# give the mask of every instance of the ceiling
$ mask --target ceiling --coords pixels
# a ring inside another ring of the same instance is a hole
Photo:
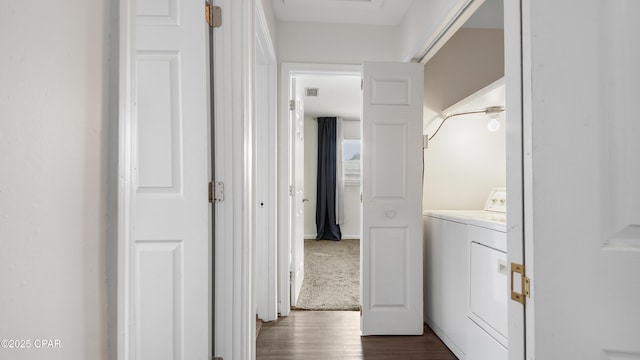
[[[401,23],[407,11],[413,0],[272,0],[276,18],[281,21],[315,22],[332,23],[368,24],[371,25],[397,25]]]
[[[318,97],[303,97],[304,109],[305,116],[317,117],[322,116],[336,116],[348,119],[360,119],[361,103],[361,78],[358,76],[302,76],[296,78],[296,85],[302,88],[318,88]]]
[[[272,0],[274,10],[277,20],[282,21],[362,24],[373,25],[397,25],[401,23],[413,0]],[[502,16],[503,12],[503,0],[486,0],[471,18],[465,23],[464,27],[471,28],[489,28],[498,29],[503,28]],[[414,0],[417,1],[428,1],[426,0]]]

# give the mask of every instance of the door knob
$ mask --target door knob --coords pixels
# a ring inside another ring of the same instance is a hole
[[[304,202],[308,202],[309,200],[310,199],[303,198],[302,202],[303,201]]]

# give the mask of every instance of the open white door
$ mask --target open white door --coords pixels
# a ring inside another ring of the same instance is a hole
[[[296,79],[292,77],[290,94],[292,94],[292,99],[290,103],[291,145],[291,153],[292,161],[290,194],[291,208],[291,259],[291,305],[295,306],[297,302],[304,278],[304,164],[304,105],[302,99],[302,91],[296,84]]]
[[[423,64],[409,63],[368,63],[364,64],[362,140],[362,204],[361,289],[362,295],[361,330],[363,335],[418,335],[423,333],[422,184]]]
[[[535,322],[534,332],[527,332],[527,359],[579,359],[640,360],[640,197],[640,124],[637,105],[640,94],[640,41],[639,2],[635,0],[586,1],[570,1],[557,8],[557,2],[523,1],[523,38],[525,140],[529,145],[525,152],[525,204],[527,249],[533,252],[534,268],[527,262],[527,272],[532,278],[531,299],[527,299],[527,330],[531,321]],[[535,306],[535,313],[530,313],[530,304]],[[535,346],[529,339],[535,334]]]
[[[209,209],[207,189],[209,170],[206,34],[203,3],[191,1],[138,1],[136,19],[136,49],[137,131],[134,148],[135,209],[130,277],[131,281],[132,329],[131,359],[209,359],[210,329],[209,282]]]

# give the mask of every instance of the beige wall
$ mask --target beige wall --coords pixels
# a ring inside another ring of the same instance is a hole
[[[483,116],[450,118],[438,133],[424,153],[425,169],[423,200],[423,209],[481,209],[492,187],[504,187],[506,182],[505,131],[505,113],[501,121],[502,126],[498,132],[489,132],[486,127],[488,120]],[[503,47],[503,30],[469,29],[461,29],[450,40],[425,66],[425,123],[436,121],[426,127],[426,133],[431,134],[438,123],[443,110],[502,77],[504,72]]]
[[[20,350],[0,349],[1,359],[98,360],[107,359],[107,306],[105,264],[107,213],[107,153],[109,134],[109,21],[111,1],[62,0],[52,3],[6,0],[0,6],[0,43],[3,47],[0,62],[0,205],[0,338],[29,340],[42,339],[60,340],[61,348]]]
[[[425,125],[437,118],[443,110],[504,76],[504,51],[503,30],[462,28],[451,38],[425,66],[424,81],[425,87],[424,91]]]

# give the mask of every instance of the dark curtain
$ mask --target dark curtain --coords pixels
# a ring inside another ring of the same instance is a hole
[[[316,220],[317,235],[316,239],[333,240],[341,240],[341,231],[336,219],[336,186],[337,120],[335,117],[318,117],[318,160],[317,183],[317,197]]]

